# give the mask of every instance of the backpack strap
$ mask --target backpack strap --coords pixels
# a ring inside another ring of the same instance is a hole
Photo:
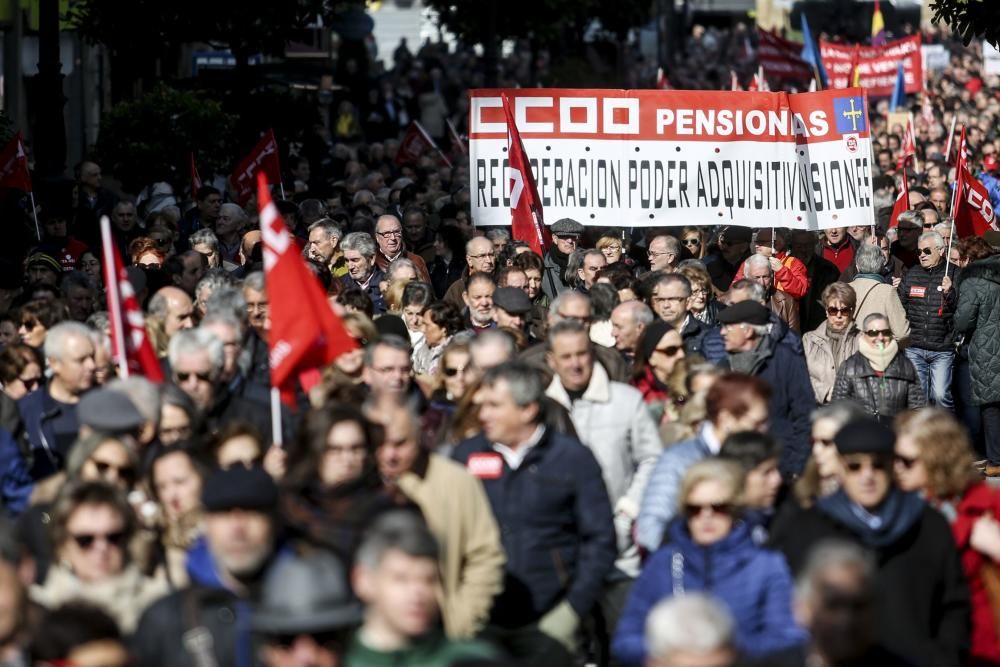
[[[195,667],[219,667],[214,651],[214,639],[207,627],[200,623],[200,595],[195,587],[188,587],[182,593],[182,616],[184,631],[182,635],[182,644],[190,656]]]

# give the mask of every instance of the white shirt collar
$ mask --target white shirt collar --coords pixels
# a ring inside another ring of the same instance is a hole
[[[714,430],[714,428],[710,422],[706,420],[702,425],[699,435],[706,444],[713,455],[718,455],[721,450],[722,444]]]
[[[505,445],[498,443],[493,443],[493,449],[502,456],[511,470],[517,470],[520,466],[531,449],[538,445],[544,433],[544,425],[538,425],[532,435],[522,444],[516,450]]]

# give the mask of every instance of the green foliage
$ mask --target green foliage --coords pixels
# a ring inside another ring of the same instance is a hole
[[[933,13],[933,22],[943,22],[950,26],[953,31],[962,38],[965,44],[969,44],[972,40],[978,38],[986,40],[995,46],[1000,46],[1000,3],[995,0],[932,0],[930,6]]]
[[[206,178],[215,170],[229,171],[233,163],[231,151],[237,118],[222,111],[221,105],[204,94],[176,90],[162,85],[152,92],[127,102],[120,103],[104,115],[97,145],[97,160],[120,180],[127,191],[136,192],[149,183],[164,180],[183,190],[188,182],[189,153],[195,151],[199,172]]]

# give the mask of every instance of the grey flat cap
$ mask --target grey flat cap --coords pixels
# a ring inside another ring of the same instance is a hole
[[[551,231],[553,234],[564,235],[570,235],[579,236],[583,234],[584,228],[582,224],[570,218],[564,218],[555,222],[551,227]]]

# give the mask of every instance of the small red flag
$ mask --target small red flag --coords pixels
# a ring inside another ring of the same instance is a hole
[[[908,181],[905,169],[902,172],[902,186],[899,194],[893,208],[889,224],[890,229],[898,225],[898,216],[902,213],[910,209],[909,202]]]
[[[451,168],[451,163],[419,122],[413,121],[409,126],[400,144],[394,159],[394,163],[398,166],[408,163],[414,163],[428,151],[433,150],[444,161],[447,166]]]
[[[196,166],[195,157],[193,152],[189,153],[190,163],[191,193],[191,197],[196,197],[203,183]]]
[[[665,90],[671,89],[671,85],[662,67],[657,69],[656,84],[656,89]]]
[[[508,165],[506,179],[509,186],[512,224],[512,238],[528,243],[534,253],[543,256],[552,242],[551,232],[544,223],[541,199],[538,194],[531,167],[518,131],[508,97],[503,95],[502,100],[508,131]]]
[[[266,175],[261,171],[257,176],[258,200],[263,247],[265,278],[268,292],[272,295],[270,309],[271,328],[268,337],[271,385],[280,389],[283,402],[292,408],[295,404],[295,381],[300,373],[327,365],[344,353],[356,348],[357,343],[331,308],[319,283],[306,266],[300,252],[270,196]]]
[[[908,120],[901,147],[902,151],[901,155],[897,160],[897,169],[904,169],[910,160],[915,158],[916,154],[914,135],[914,129],[912,123]]]
[[[998,230],[996,213],[992,205],[988,191],[983,184],[970,173],[967,166],[965,134],[964,125],[958,147],[958,161],[956,169],[956,179],[952,213],[954,221],[954,234],[960,238],[968,236],[981,236],[991,230]]]
[[[9,187],[28,192],[33,191],[26,153],[23,143],[21,133],[17,132],[0,153],[0,187]]]
[[[276,183],[281,182],[281,173],[278,148],[273,130],[269,129],[247,157],[239,164],[230,177],[230,181],[235,191],[237,201],[241,206],[246,204],[253,194],[254,182],[258,172],[266,175],[269,182]]]
[[[112,346],[112,355],[118,366],[122,377],[128,377],[130,373],[142,374],[152,382],[161,383],[165,380],[164,374],[146,331],[143,313],[113,240],[108,216],[102,216],[100,223],[102,241],[103,267]]]

